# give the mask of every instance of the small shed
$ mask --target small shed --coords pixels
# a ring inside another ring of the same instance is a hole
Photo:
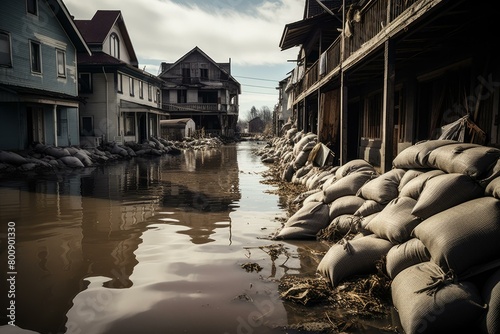
[[[161,136],[166,139],[175,140],[181,140],[186,137],[192,137],[195,133],[195,122],[190,118],[182,118],[179,119],[160,120]]]

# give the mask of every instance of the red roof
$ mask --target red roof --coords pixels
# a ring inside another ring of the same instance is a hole
[[[113,26],[122,13],[118,10],[98,10],[95,14],[91,20],[73,20],[82,34],[84,38],[88,44],[102,44]]]

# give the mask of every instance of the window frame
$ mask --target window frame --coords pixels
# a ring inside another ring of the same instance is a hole
[[[38,16],[39,11],[38,8],[38,0],[26,0],[26,12],[29,14],[36,16]],[[33,9],[30,10],[30,7],[33,6]]]
[[[115,58],[120,59],[120,40],[117,34],[116,33],[112,33],[109,38],[110,40],[110,55],[114,57]]]
[[[92,73],[88,72],[82,72],[78,74],[79,78],[78,84],[80,93],[92,93],[93,91]],[[84,89],[83,87],[82,89],[82,81],[83,83],[82,77],[84,76],[88,76],[88,87]]]
[[[41,45],[38,41],[30,40],[30,67],[31,73],[36,74],[42,74],[42,54]],[[38,63],[36,64],[37,68],[34,69],[34,62]],[[32,49],[35,45],[37,48],[37,50]]]
[[[56,49],[56,62],[57,72],[57,76],[61,78],[66,78],[66,53],[64,50],[60,49]],[[59,56],[62,56],[62,66],[63,70],[61,74],[60,69],[61,63],[60,65],[60,60]]]
[[[6,60],[8,57],[8,62],[4,63],[1,63],[1,56],[0,59],[0,67],[5,67],[12,68],[12,48],[11,37],[10,33],[4,31],[0,31],[0,38],[3,37],[5,38],[5,42],[7,43],[7,48],[5,53],[6,55]]]
[[[134,87],[135,89],[134,84],[134,78],[130,76],[129,77],[129,92],[130,96],[134,97],[135,96]]]
[[[144,82],[141,80],[139,80],[139,98],[142,99],[144,98]]]
[[[117,73],[117,92],[123,94],[123,74],[121,73]]]
[[[150,101],[151,103],[152,99],[152,87],[150,83],[148,83],[148,88],[147,86],[148,92],[148,101]]]
[[[125,136],[135,136],[136,134],[136,120],[135,113],[131,112],[128,112],[124,114],[124,130]]]

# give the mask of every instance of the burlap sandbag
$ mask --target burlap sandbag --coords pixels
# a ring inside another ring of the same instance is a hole
[[[354,172],[350,174],[337,180],[325,189],[323,190],[324,194],[324,199],[325,203],[330,203],[343,196],[351,195],[355,195],[364,184],[375,177],[373,173],[369,172]]]
[[[282,180],[289,182],[291,182],[292,179],[295,172],[295,170],[293,166],[293,163],[289,163],[284,169],[282,175]]]
[[[482,288],[481,292],[484,302],[488,305],[488,309],[481,321],[481,328],[484,333],[500,333],[500,269],[496,269],[486,281]]]
[[[427,171],[429,171],[425,169],[410,169],[405,172],[399,183],[398,190],[399,191],[410,181],[420,175]]]
[[[396,245],[391,248],[387,254],[386,259],[386,271],[390,278],[393,279],[403,270],[418,263],[427,262],[430,260],[430,255],[424,244],[417,238],[411,238],[411,239],[401,244]]]
[[[418,200],[423,189],[425,185],[428,180],[439,175],[446,174],[442,171],[437,169],[435,170],[430,170],[419,175],[411,180],[407,182],[407,184],[401,187],[400,191],[399,196],[404,197],[410,197],[416,200]]]
[[[350,214],[344,214],[340,215],[333,219],[329,226],[338,236],[343,237],[347,234],[353,233],[357,233],[360,229],[361,217]]]
[[[342,281],[355,275],[364,275],[376,271],[376,267],[377,261],[381,260],[387,253],[393,244],[386,240],[379,238],[374,235],[368,235],[340,243],[333,244],[318,265],[317,272],[331,282],[332,286],[336,286]]]
[[[362,159],[355,159],[349,161],[343,165],[338,168],[335,173],[336,179],[338,180],[345,176],[355,172],[364,171],[369,172],[376,173],[376,171],[374,167],[368,162]]]
[[[411,233],[416,226],[421,222],[420,218],[413,215],[411,213],[417,201],[409,197],[398,197],[387,204],[381,212],[372,219],[366,227],[369,230],[379,237],[386,239],[396,244],[403,243],[411,238]]]
[[[386,204],[398,196],[399,192],[398,187],[401,180],[406,171],[403,169],[393,169],[371,180],[361,187],[358,193],[358,195],[366,199],[370,199],[382,204]]]
[[[427,180],[414,208],[411,213],[416,216],[425,219],[437,213],[445,210],[461,203],[484,196],[484,188],[477,183],[474,179],[466,175],[457,173],[439,175]]]
[[[430,167],[440,169],[448,173],[459,173],[468,175],[476,179],[480,179],[486,176],[490,170],[496,163],[500,156],[500,149],[475,144],[457,143],[434,149],[429,155],[428,163]]]
[[[451,269],[459,276],[471,267],[485,264],[497,258],[500,253],[500,200],[492,197],[483,197],[468,201],[438,213],[421,222],[414,230],[412,234],[421,240],[430,252],[432,261],[439,265],[444,269]]]
[[[487,184],[485,191],[486,196],[492,196],[498,199],[500,199],[500,177],[497,177],[493,179]]]
[[[411,169],[430,168],[428,162],[429,154],[434,150],[442,146],[457,143],[457,141],[449,140],[429,140],[427,141],[423,141],[409,147],[400,152],[393,160],[393,166],[396,168],[404,168]]]
[[[473,333],[474,331],[464,331],[465,328],[477,325],[481,316],[485,311],[485,307],[477,287],[469,282],[454,283],[453,281],[447,281],[445,275],[437,265],[431,262],[424,262],[404,269],[394,279],[391,284],[392,303],[398,312],[401,325],[406,334],[423,333]],[[435,290],[426,290],[433,284],[439,283],[440,278],[442,284]]]
[[[311,202],[324,202],[324,195],[322,191],[320,190],[319,190],[315,192],[306,197],[303,201],[303,204]]]
[[[383,210],[386,205],[385,204],[381,204],[373,200],[365,200],[363,204],[354,214],[361,217],[366,217],[379,212]]]
[[[309,202],[311,203],[306,203],[290,217],[284,225],[282,229],[278,231],[274,238],[277,239],[315,239],[318,232],[330,224],[329,213],[329,206],[322,202]]]
[[[353,195],[344,196],[337,199],[329,204],[330,206],[329,213],[330,221],[339,216],[345,214],[353,214],[363,205],[365,201],[363,198]]]

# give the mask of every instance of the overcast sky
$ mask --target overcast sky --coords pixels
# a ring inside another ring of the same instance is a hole
[[[305,0],[125,0],[63,0],[69,11],[76,19],[91,19],[97,10],[121,10],[128,31],[135,51],[139,59],[139,66],[156,75],[161,62],[173,63],[197,46],[216,62],[231,62],[232,75],[242,85],[242,93],[240,97],[240,119],[245,119],[251,107],[261,108],[267,105],[272,111],[278,100],[277,84],[294,68],[295,63],[289,61],[297,58],[298,48],[281,51],[279,45],[285,25],[302,19]]]

